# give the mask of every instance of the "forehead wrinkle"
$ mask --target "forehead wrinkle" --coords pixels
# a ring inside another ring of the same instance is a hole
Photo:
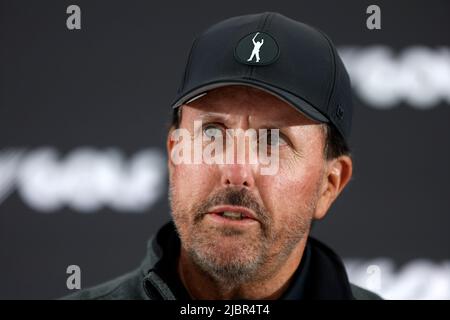
[[[226,103],[232,101],[233,105],[239,106],[244,105],[247,107],[244,109],[254,109],[257,105],[257,100],[265,99],[266,93],[258,89],[246,86],[228,86],[214,89],[210,91],[204,96],[199,99],[192,102],[193,105],[198,105],[200,109],[206,107],[205,104],[210,108],[214,108],[221,107]],[[200,99],[202,103],[200,103]]]

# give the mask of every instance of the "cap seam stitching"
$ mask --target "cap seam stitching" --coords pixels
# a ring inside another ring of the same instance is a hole
[[[191,65],[193,52],[195,49],[199,40],[200,36],[195,38],[191,48],[191,50],[188,57],[188,60],[184,75],[183,80],[183,82],[181,88],[180,93],[184,91],[187,80],[191,70]]]
[[[332,81],[331,86],[328,91],[329,91],[327,102],[327,112],[329,115],[334,117],[334,115],[331,115],[330,112],[331,104],[330,106],[331,99],[335,90],[336,80],[336,59],[332,44],[330,40],[326,34],[325,34],[320,30],[318,30],[324,37],[326,39],[328,47],[329,50],[332,58],[333,70]]]

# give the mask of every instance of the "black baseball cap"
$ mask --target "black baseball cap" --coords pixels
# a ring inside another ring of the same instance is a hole
[[[228,85],[247,85],[264,90],[285,101],[313,120],[334,125],[347,142],[350,133],[353,107],[350,79],[343,63],[330,39],[322,31],[274,12],[266,12],[229,18],[210,27],[197,37],[193,42],[185,69],[183,78],[172,107],[176,108],[199,97],[209,90]]]

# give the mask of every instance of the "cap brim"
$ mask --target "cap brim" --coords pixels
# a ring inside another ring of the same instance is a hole
[[[299,111],[309,118],[316,121],[326,123],[330,121],[324,115],[308,102],[301,98],[286,91],[265,83],[248,79],[241,79],[237,80],[212,82],[198,87],[190,91],[176,100],[172,105],[173,109],[182,105],[193,101],[201,95],[213,89],[231,85],[245,85],[257,88],[267,92],[286,102],[294,107]]]

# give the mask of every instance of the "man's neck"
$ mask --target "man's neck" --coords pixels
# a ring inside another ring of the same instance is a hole
[[[184,286],[190,295],[192,299],[202,299],[207,300],[212,299],[216,300],[237,299],[278,299],[285,292],[289,285],[293,275],[299,266],[308,237],[304,237],[285,260],[280,263],[270,262],[260,268],[258,275],[263,275],[246,282],[232,285],[225,279],[221,280],[217,279],[206,273],[196,265],[185,250],[181,247],[180,256],[178,262],[178,273]]]

